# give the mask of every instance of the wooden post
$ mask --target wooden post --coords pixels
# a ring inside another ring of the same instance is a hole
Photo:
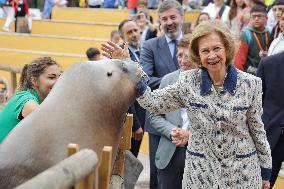
[[[12,91],[10,92],[14,93],[16,89],[17,85],[17,80],[16,73],[14,72],[10,72],[11,74],[11,86],[12,84],[11,89]]]
[[[69,157],[74,154],[80,150],[80,148],[78,144],[70,143],[70,145],[69,143],[67,147],[68,149],[68,157]]]
[[[30,33],[28,25],[28,18],[19,16],[16,17],[15,26],[15,32],[22,33]]]
[[[5,71],[10,72],[11,78],[11,86],[12,84],[11,89],[13,94],[14,93],[17,86],[17,80],[16,75],[17,73],[21,73],[21,68],[15,67],[11,67],[10,65],[4,64],[0,64],[0,70],[1,70]]]
[[[124,170],[125,154],[125,150],[129,150],[131,147],[132,128],[133,122],[133,115],[128,113],[124,124],[123,133],[119,146],[119,148],[116,157],[113,169],[112,174],[116,174],[122,176],[120,177],[124,177]]]
[[[91,173],[87,176],[86,177],[84,180],[84,189],[94,189],[95,185],[94,187],[94,174],[96,173],[93,172]]]
[[[78,144],[71,143],[69,144],[68,145],[68,157],[69,157],[74,154],[78,152],[79,152],[80,148]],[[84,186],[84,180],[79,180],[78,182],[77,180],[74,186],[74,189],[82,189],[86,188]]]
[[[102,153],[101,161],[99,167],[99,176],[98,174],[99,180],[99,189],[109,189],[109,185],[111,173],[112,163],[112,146],[104,146]]]
[[[123,133],[120,143],[119,148],[123,150],[129,150],[131,147],[132,130],[133,122],[133,114],[127,114],[126,120],[124,124]]]

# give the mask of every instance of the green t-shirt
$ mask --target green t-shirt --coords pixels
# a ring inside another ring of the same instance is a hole
[[[40,100],[38,95],[36,91],[34,90],[26,90],[17,93],[13,95],[9,101],[6,104],[3,109],[0,113],[0,144],[3,140],[14,127],[23,119],[21,115],[22,110],[27,102],[32,100],[33,101],[39,104],[40,104]]]

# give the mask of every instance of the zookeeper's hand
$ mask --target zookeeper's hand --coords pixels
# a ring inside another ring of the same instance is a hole
[[[124,48],[122,48],[118,45],[110,41],[105,44],[102,44],[102,48],[101,48],[103,52],[102,51],[102,55],[111,59],[123,59],[130,58],[129,51],[128,52],[128,47],[127,43],[124,43]]]
[[[263,180],[262,183],[262,189],[270,189],[270,182],[268,181]]]

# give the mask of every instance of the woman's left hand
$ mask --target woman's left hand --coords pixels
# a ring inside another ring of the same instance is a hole
[[[128,52],[128,47],[127,43],[124,44],[124,48],[122,48],[118,45],[110,41],[106,43],[108,44],[102,44],[102,55],[111,59],[123,59],[130,58],[129,51]]]
[[[269,180],[263,180],[262,183],[262,189],[270,189],[270,184]]]

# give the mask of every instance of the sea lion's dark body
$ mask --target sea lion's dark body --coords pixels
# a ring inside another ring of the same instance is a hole
[[[124,62],[117,60],[105,60],[97,62],[87,62],[75,64],[62,75],[48,96],[38,109],[33,112],[23,120],[16,127],[7,137],[0,146],[0,188],[7,189],[14,187],[27,180],[62,160],[66,158],[67,146],[70,143],[77,143],[82,148],[89,148],[95,150],[99,157],[100,157],[103,146],[113,146],[113,153],[116,153],[118,145],[121,135],[122,127],[128,107],[136,96],[136,89],[137,79],[135,75],[137,67],[133,62]]]

